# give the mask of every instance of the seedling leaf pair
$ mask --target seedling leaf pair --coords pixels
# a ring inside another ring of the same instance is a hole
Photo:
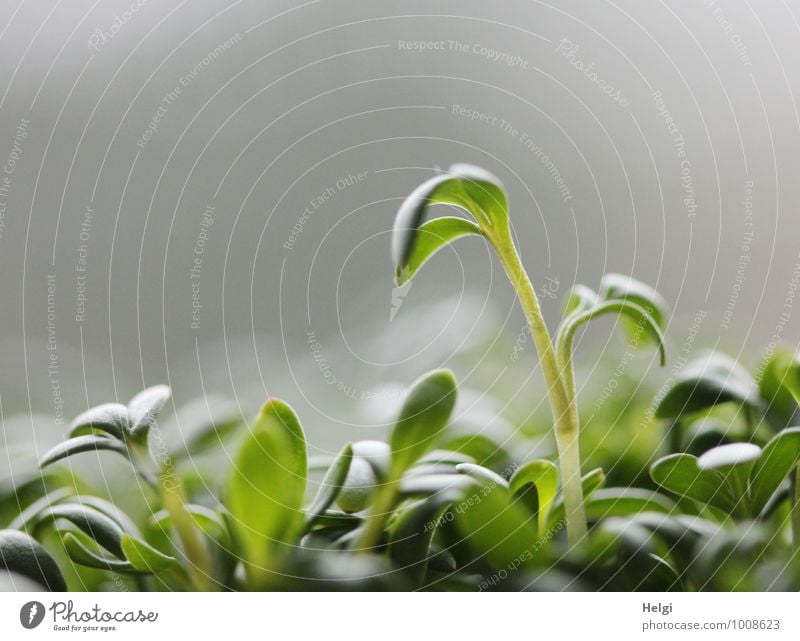
[[[471,165],[458,164],[452,166],[447,173],[433,177],[416,188],[400,207],[395,220],[392,237],[392,255],[396,268],[396,281],[399,286],[410,280],[419,268],[437,251],[455,239],[465,235],[481,235],[496,228],[505,228],[508,224],[508,205],[503,187],[499,180],[488,171]],[[445,204],[458,207],[474,218],[477,224],[465,219],[450,217],[439,218],[423,224],[430,207],[436,204]]]
[[[675,454],[662,458],[651,467],[651,476],[656,483],[677,494],[711,506],[731,515],[758,516],[795,466],[800,462],[800,428],[791,428],[783,431],[771,439],[763,449],[751,443],[733,443],[713,448],[698,458],[689,454]]]

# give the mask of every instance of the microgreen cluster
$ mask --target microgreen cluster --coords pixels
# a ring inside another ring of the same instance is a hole
[[[167,451],[160,433],[170,430],[163,416],[171,404],[170,389],[161,385],[144,390],[125,405],[113,402],[89,409],[74,420],[67,438],[40,458],[41,473],[0,484],[0,589],[274,590],[759,590],[800,588],[800,450],[800,359],[774,348],[752,372],[720,352],[703,353],[683,367],[654,397],[625,399],[626,412],[659,419],[639,422],[641,429],[658,431],[658,451],[644,452],[645,467],[620,480],[621,451],[604,454],[603,466],[588,470],[579,445],[598,422],[581,423],[572,345],[579,330],[599,316],[618,317],[631,345],[651,346],[662,366],[666,358],[664,332],[669,315],[664,299],[650,286],[615,273],[600,277],[596,290],[578,284],[567,294],[561,321],[552,333],[545,323],[534,288],[515,245],[505,190],[497,178],[480,168],[460,164],[420,185],[400,207],[393,232],[392,249],[398,285],[409,281],[440,248],[463,236],[480,236],[490,245],[517,295],[533,339],[551,410],[547,427],[556,448],[553,458],[519,458],[519,449],[478,429],[473,434],[456,430],[459,384],[451,370],[426,372],[409,386],[386,440],[346,442],[335,456],[311,456],[301,420],[288,404],[269,399],[254,418],[242,417],[237,408],[205,397],[200,415],[178,408],[173,424],[194,423],[182,447]],[[114,475],[136,490],[120,501],[83,479],[78,464],[87,455],[115,457]],[[227,456],[215,458],[215,473],[204,476],[201,460],[223,449]],[[429,217],[440,204],[456,208],[462,216]],[[623,430],[624,417],[615,415],[608,429]],[[511,440],[523,444],[527,437],[521,427]]]

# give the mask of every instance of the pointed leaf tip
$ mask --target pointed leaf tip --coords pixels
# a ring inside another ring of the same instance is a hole
[[[411,248],[410,253],[402,265],[398,264],[395,276],[395,284],[399,287],[411,280],[416,273],[434,254],[457,238],[467,235],[483,235],[481,229],[474,223],[463,218],[451,217],[440,217],[427,222],[421,226],[418,230],[416,239]]]

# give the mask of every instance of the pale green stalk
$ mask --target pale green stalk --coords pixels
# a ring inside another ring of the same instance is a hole
[[[579,544],[587,534],[587,526],[581,481],[578,416],[571,356],[562,361],[563,369],[560,365],[533,286],[523,266],[509,229],[503,229],[500,234],[496,229],[488,230],[484,227],[484,232],[494,246],[506,273],[516,292],[531,330],[532,336],[542,367],[554,422],[554,432],[557,445],[564,500],[567,535],[570,545]]]

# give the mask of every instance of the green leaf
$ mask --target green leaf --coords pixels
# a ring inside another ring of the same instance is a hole
[[[410,261],[419,238],[419,232],[430,206],[436,204],[448,204],[461,208],[473,216],[482,228],[508,225],[508,205],[503,186],[497,178],[487,171],[471,165],[458,164],[452,166],[447,174],[438,175],[423,183],[412,192],[399,208],[394,224],[392,235],[392,257],[399,274]]]
[[[655,320],[657,327],[663,331],[666,327],[666,322],[669,309],[665,299],[654,289],[648,285],[629,276],[611,273],[603,276],[600,285],[599,297],[603,300],[625,300],[633,303],[644,310]]]
[[[125,557],[136,570],[146,573],[157,573],[173,569],[179,568],[180,564],[176,558],[164,554],[144,541],[126,534],[122,536],[121,544]]]
[[[771,439],[765,446],[760,457],[754,464],[750,477],[750,485],[751,501],[755,513],[760,513],[774,493],[776,492],[792,469],[800,463],[800,428],[792,428],[784,430]]]
[[[467,235],[483,235],[481,229],[474,223],[463,218],[451,217],[440,217],[427,222],[420,227],[410,254],[405,264],[397,269],[395,277],[396,286],[400,287],[412,279],[416,273],[434,254],[457,238]]]
[[[104,450],[116,452],[128,458],[128,451],[127,446],[123,443],[114,439],[103,436],[93,435],[85,435],[71,438],[55,446],[46,453],[39,461],[39,466],[42,468],[58,461],[76,454],[92,451],[97,451]]]
[[[82,532],[77,531],[63,533],[62,540],[65,549],[71,560],[81,565],[92,568],[120,572],[137,572],[131,563],[126,560],[119,559],[96,548],[94,541]]]
[[[274,566],[284,544],[294,544],[300,536],[303,522],[302,506],[307,476],[307,460],[305,436],[297,416],[287,404],[277,400],[271,400],[264,405],[247,438],[237,454],[227,488],[227,505],[234,527],[237,541],[241,542],[251,578],[258,580],[259,573]]]
[[[25,576],[51,591],[66,591],[66,584],[63,576],[57,564],[50,554],[35,540],[26,534],[15,530],[0,530],[0,568]]]
[[[348,443],[338,455],[326,473],[315,496],[306,512],[305,529],[308,530],[315,522],[334,502],[344,486],[353,458],[352,445]]]
[[[391,433],[390,444],[392,453],[390,477],[395,480],[400,478],[403,472],[434,446],[438,438],[445,428],[455,405],[457,390],[456,379],[449,370],[436,370],[419,378],[412,386],[404,403],[397,421]]]
[[[130,431],[133,438],[138,442],[143,442],[146,438],[148,432],[171,395],[171,389],[165,385],[157,385],[146,389],[136,395],[128,404],[128,409],[131,424]]]
[[[764,400],[768,419],[775,429],[780,430],[792,424],[798,413],[798,404],[800,400],[800,356],[783,349],[777,349],[772,355],[761,364],[758,382],[760,396]]]
[[[616,314],[629,320],[633,325],[636,332],[644,332],[649,335],[658,348],[660,356],[660,363],[663,367],[666,362],[665,339],[656,321],[646,310],[635,303],[628,300],[611,300],[600,304],[586,311],[569,317],[565,322],[559,334],[559,355],[561,359],[569,358],[572,350],[572,343],[575,333],[579,327],[598,317],[608,314]]]
[[[676,494],[715,506],[729,513],[734,510],[739,498],[726,486],[725,478],[719,471],[712,469],[701,469],[698,465],[698,458],[688,454],[674,454],[657,460],[651,467],[650,472],[651,477],[655,483]]]
[[[125,439],[130,427],[129,415],[127,407],[118,403],[106,403],[89,409],[81,414],[70,425],[70,436],[79,436],[94,433],[99,430],[108,434],[121,441]]]
[[[448,497],[435,496],[410,506],[400,512],[391,529],[389,547],[389,555],[396,567],[400,568],[416,584],[422,583],[427,569],[430,547],[436,528],[437,523],[451,502]]]
[[[342,488],[338,493],[336,500],[337,505],[346,513],[360,512],[368,507],[378,482],[373,466],[364,458],[357,456],[353,456]]]
[[[538,508],[537,513],[540,532],[545,532],[547,525],[547,520],[550,508],[554,501],[558,490],[558,469],[555,464],[547,460],[534,460],[526,463],[519,467],[512,475],[509,481],[509,489],[515,497],[532,484],[535,488],[538,500]]]
[[[66,503],[62,503],[41,511],[34,529],[37,529],[47,523],[63,519],[72,523],[110,552],[120,558],[124,558],[121,542],[124,531],[113,519],[99,511],[86,505]]]
[[[513,500],[509,490],[503,486],[477,482],[466,491],[459,505],[455,519],[456,526],[470,548],[480,557],[491,563],[493,567],[511,570],[532,566],[536,560],[537,534],[535,520],[521,504]]]
[[[716,352],[710,352],[687,365],[660,401],[656,409],[656,416],[660,418],[676,418],[711,408],[719,404],[730,402],[736,402],[758,408],[758,399],[757,386],[748,372],[727,356]]]
[[[632,487],[630,488],[607,488],[597,490],[586,503],[587,518],[592,521],[597,521],[610,517],[621,517],[645,512],[672,513],[676,508],[676,504],[666,497],[658,493]]]

